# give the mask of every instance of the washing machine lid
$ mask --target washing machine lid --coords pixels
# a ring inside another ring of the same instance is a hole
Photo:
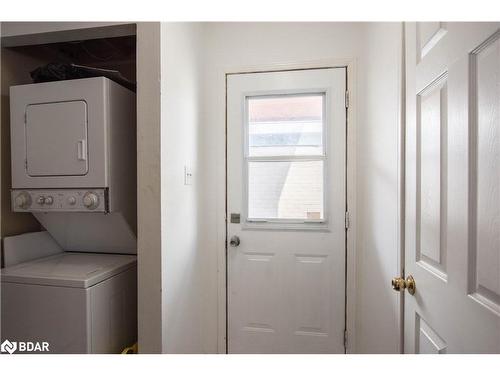
[[[137,260],[136,256],[129,255],[78,253],[65,252],[57,255],[42,258],[5,268],[1,270],[1,279],[3,283],[7,282],[16,283],[79,288],[88,288],[136,265]]]

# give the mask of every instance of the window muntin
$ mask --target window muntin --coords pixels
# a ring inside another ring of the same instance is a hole
[[[326,155],[324,142],[325,136],[325,93],[307,93],[305,94],[285,94],[269,96],[251,96],[246,98],[245,156],[247,221],[306,222],[325,222],[325,173]]]

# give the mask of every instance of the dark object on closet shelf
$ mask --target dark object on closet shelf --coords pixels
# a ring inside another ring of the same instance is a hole
[[[133,82],[125,78],[119,71],[72,64],[54,63],[51,63],[37,68],[29,73],[34,83],[38,83],[85,78],[98,77],[105,77],[135,92],[136,92],[136,83]]]

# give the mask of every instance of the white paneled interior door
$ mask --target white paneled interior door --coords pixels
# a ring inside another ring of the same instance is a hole
[[[416,282],[416,294],[405,293],[405,351],[409,353],[500,353],[500,38],[499,23],[456,23],[425,22],[406,25],[407,118],[406,139],[406,196],[405,275],[413,275]]]
[[[346,238],[345,220],[346,202],[346,68],[304,70],[228,75],[227,84],[227,181],[228,353],[344,353],[345,303],[345,260]]]

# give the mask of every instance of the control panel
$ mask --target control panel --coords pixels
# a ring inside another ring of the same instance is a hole
[[[107,198],[106,189],[91,189],[87,190],[71,189],[37,189],[25,190],[15,189],[11,191],[12,210],[16,212],[107,212]]]

